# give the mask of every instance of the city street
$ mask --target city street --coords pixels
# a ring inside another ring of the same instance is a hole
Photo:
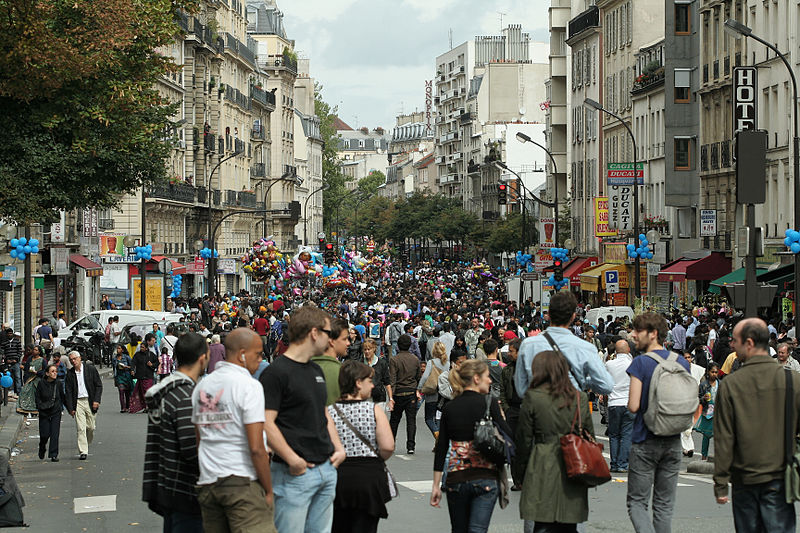
[[[146,419],[145,414],[131,415],[118,413],[117,393],[110,379],[104,378],[104,401],[98,417],[97,432],[87,461],[78,461],[74,420],[67,415],[62,419],[61,461],[57,463],[39,461],[37,457],[38,425],[34,422],[23,430],[20,456],[12,458],[12,468],[26,500],[25,519],[32,527],[24,531],[51,532],[116,532],[130,530],[155,531],[161,529],[161,518],[149,511],[141,499],[141,485]],[[400,484],[400,496],[389,505],[389,519],[382,522],[378,531],[387,533],[428,532],[444,533],[450,529],[446,503],[438,510],[428,504],[432,477],[433,441],[420,413],[418,417],[417,455],[406,456],[402,444],[388,464]],[[680,477],[673,532],[728,532],[733,530],[730,506],[722,507],[714,502],[710,476],[685,474]],[[590,491],[590,517],[585,532],[633,531],[625,509],[626,476],[617,476],[612,482]],[[519,493],[511,493],[511,501],[505,511],[496,506],[490,531],[494,533],[523,531],[518,514]],[[403,422],[398,436],[401,443],[405,441]]]

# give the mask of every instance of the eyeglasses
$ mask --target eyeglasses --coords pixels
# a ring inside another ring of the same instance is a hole
[[[318,330],[324,333],[329,337],[332,337],[332,331],[328,329],[318,328]]]

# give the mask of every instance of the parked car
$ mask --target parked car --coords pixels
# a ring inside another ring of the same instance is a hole
[[[85,337],[87,332],[94,332],[98,331],[104,333],[109,317],[119,316],[119,325],[124,328],[125,325],[135,322],[143,322],[149,320],[151,324],[159,321],[176,322],[184,316],[180,313],[172,313],[156,311],[116,310],[104,310],[93,312],[73,322],[66,328],[59,329],[58,338],[65,339],[75,335]]]
[[[603,307],[598,307],[590,309],[586,314],[585,318],[591,325],[596,326],[598,325],[598,319],[601,318],[605,319],[610,315],[614,318],[618,317],[628,318],[631,322],[634,317],[634,312],[632,308],[628,306],[607,306]]]

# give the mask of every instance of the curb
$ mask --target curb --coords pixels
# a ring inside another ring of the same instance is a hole
[[[714,463],[700,460],[696,460],[690,462],[687,467],[687,472],[690,473],[714,475]]]
[[[8,417],[5,424],[0,431],[0,453],[5,454],[7,460],[10,460],[12,448],[16,445],[20,433],[25,424],[26,416],[18,414],[14,410]],[[16,415],[19,421],[16,424],[8,422]]]

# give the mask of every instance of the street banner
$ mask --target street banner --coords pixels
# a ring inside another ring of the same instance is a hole
[[[236,259],[219,259],[216,261],[217,271],[218,274],[236,274]]]
[[[616,231],[612,231],[609,226],[609,197],[595,197],[594,200],[595,236],[599,237],[616,235]]]
[[[540,247],[550,248],[555,247],[555,218],[540,218],[539,223]]]
[[[52,243],[65,243],[65,212],[60,210],[59,217],[59,221],[51,225],[51,239],[50,239]]]
[[[620,186],[632,186],[634,183],[633,163],[607,163],[607,181],[609,186],[613,185]],[[636,185],[644,185],[644,163],[636,163]]]
[[[713,237],[717,235],[717,210],[705,209],[700,210],[700,237]]]
[[[148,311],[163,311],[163,278],[159,275],[148,275],[146,278],[146,291],[145,295],[146,299],[145,303]],[[134,310],[141,310],[141,280],[139,276],[131,277],[133,286],[132,299],[131,303]]]

